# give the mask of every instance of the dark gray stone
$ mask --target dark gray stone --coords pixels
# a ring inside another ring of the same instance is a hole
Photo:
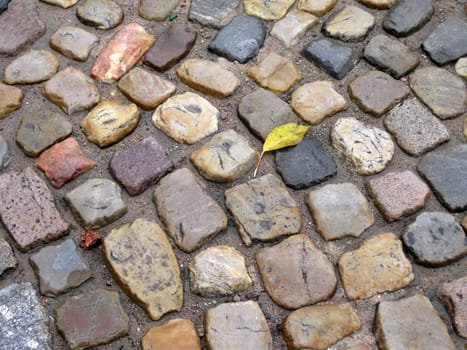
[[[441,65],[451,62],[467,54],[467,21],[455,17],[451,17],[439,25],[422,44],[423,48],[434,62]]]
[[[241,63],[245,63],[254,57],[255,57],[261,47],[263,46],[266,35],[266,31],[259,19],[251,16],[236,16],[233,20],[218,32],[208,47],[209,50],[216,54],[227,58],[232,61],[236,60]]]
[[[333,77],[340,80],[355,67],[359,60],[361,55],[360,51],[358,49],[347,46],[335,40],[329,39],[321,39],[311,42],[303,51],[303,55],[308,59],[324,70]]]
[[[426,24],[430,19],[433,14],[434,10],[432,3],[432,0],[401,0],[389,11],[383,22],[383,28],[388,32],[398,37],[402,37],[407,36],[416,31]]]
[[[322,182],[336,174],[336,165],[331,156],[325,152],[318,140],[313,138],[306,138],[296,146],[285,149],[287,150],[278,151],[275,158],[277,171],[282,177],[285,183],[289,186],[295,189],[302,189]]]
[[[0,0],[0,14],[1,14],[5,11],[7,10],[8,6],[8,5],[11,0]]]
[[[10,160],[10,154],[8,142],[6,141],[2,135],[0,135],[0,170],[4,169],[9,164]]]
[[[450,147],[439,151],[434,151],[424,156],[420,161],[417,167],[418,171],[429,183],[438,199],[451,211],[459,212],[467,209],[467,144]]]
[[[84,24],[95,27],[101,30],[109,30],[119,25],[123,20],[124,15],[121,7],[115,2],[111,0],[87,0],[82,2],[78,8],[76,13],[79,20]]]
[[[222,27],[236,14],[236,10],[241,0],[192,0],[190,10],[188,17],[191,21],[197,22],[203,25],[218,28]]]

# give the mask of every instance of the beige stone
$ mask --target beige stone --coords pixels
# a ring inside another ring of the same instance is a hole
[[[397,1],[398,0],[357,0],[361,3],[369,7],[379,9],[388,9],[392,7]]]
[[[23,96],[24,96],[22,90],[18,88],[4,84],[0,82],[0,119],[2,119],[14,111],[20,108],[22,104]]]
[[[17,58],[8,65],[5,70],[3,81],[8,84],[28,84],[37,83],[51,78],[57,71],[59,66],[59,62],[55,55],[49,51],[45,50],[31,50]]]
[[[324,15],[328,12],[336,5],[337,1],[338,0],[299,0],[298,4],[298,8],[301,10],[309,12],[319,16],[323,16]]]
[[[467,79],[467,57],[462,57],[456,62],[455,66],[455,70],[458,75],[466,79]]]
[[[243,5],[245,12],[249,15],[255,16],[265,20],[279,20],[285,15],[287,11],[293,4],[297,0],[276,0],[272,1],[268,0],[243,0]]]
[[[324,25],[324,32],[329,36],[345,41],[361,41],[365,36],[375,25],[375,18],[367,12],[355,6],[347,6]]]
[[[201,343],[194,324],[192,321],[184,319],[173,319],[159,326],[155,326],[149,329],[143,337],[141,342],[142,350],[202,350]]]
[[[273,27],[271,31],[271,35],[281,41],[283,45],[287,48],[289,48],[297,44],[299,39],[311,28],[318,22],[318,18],[313,15],[306,12],[295,9],[292,9],[284,18],[277,22]]]
[[[461,224],[465,231],[467,231],[467,216],[464,216],[464,217]]]
[[[463,134],[466,139],[467,139],[467,115],[465,118],[464,116],[463,130]]]
[[[76,4],[79,0],[40,0],[47,3],[53,5],[59,6],[66,9]]]

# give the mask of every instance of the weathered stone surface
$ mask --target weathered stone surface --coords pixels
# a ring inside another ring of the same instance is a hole
[[[71,349],[83,349],[108,343],[115,339],[119,338],[128,334],[129,330],[129,320],[119,301],[118,291],[99,289],[89,291],[83,294],[70,297],[56,307],[56,324],[59,331],[63,335]]]
[[[82,258],[78,250],[76,245],[72,239],[68,239],[58,244],[46,246],[37,252],[31,255],[30,262],[38,276],[39,280],[41,294],[46,296],[55,297],[66,292],[71,289],[79,286],[92,277],[92,272]]]
[[[220,28],[227,24],[237,12],[237,10],[240,0],[192,0],[188,18],[192,21],[202,24],[202,25],[216,28]]]
[[[193,144],[214,133],[218,130],[218,122],[219,112],[209,101],[198,95],[190,92],[187,92],[170,98],[157,108],[152,117],[154,125],[176,141],[182,143]]]
[[[143,192],[150,186],[156,183],[165,175],[173,169],[174,165],[168,153],[157,141],[155,137],[150,136],[137,143],[133,144],[122,150],[116,152],[112,157],[109,164],[109,169],[112,175],[125,189],[131,195],[137,195]]]
[[[328,12],[336,5],[337,1],[338,0],[299,0],[298,4],[298,8],[301,10],[309,12],[319,16],[323,16],[324,15]]]
[[[240,80],[230,71],[224,68],[219,63],[201,59],[193,58],[184,61],[177,70],[177,76],[186,84],[195,89],[207,94],[222,98],[232,95],[240,85]]]
[[[455,70],[458,75],[466,79],[467,79],[467,57],[463,57],[458,60],[455,65]]]
[[[467,339],[467,276],[465,276],[444,284],[437,290],[438,297],[443,303],[452,317],[455,328],[458,334]]]
[[[153,320],[157,320],[170,311],[181,311],[183,304],[183,284],[179,265],[170,243],[165,233],[158,224],[142,219],[137,219],[133,222],[121,226],[111,231],[104,240],[103,245],[104,256],[107,264],[115,277],[124,290],[142,306]]]
[[[467,255],[467,239],[461,226],[456,222],[454,217],[446,213],[439,212],[421,213],[412,224],[408,226],[403,236],[404,243],[414,255],[416,260],[420,264],[430,266],[443,266],[461,259]]]
[[[201,174],[208,180],[219,182],[228,182],[233,181],[239,177],[245,175],[256,163],[259,157],[258,152],[248,144],[248,140],[235,131],[231,129],[224,132],[217,134],[207,143],[192,153],[190,157],[191,160]]]
[[[392,7],[397,1],[398,0],[357,0],[361,3],[369,7],[379,9],[388,9]]]
[[[229,246],[218,246],[208,248],[199,253],[194,257],[189,266],[190,274],[190,283],[192,292],[204,296],[224,296],[244,291],[251,287],[252,281],[247,271],[244,256],[234,248]]]
[[[81,2],[77,9],[76,13],[79,20],[83,23],[101,30],[107,30],[117,27],[123,20],[124,15],[122,8],[115,2],[111,0],[86,0]]]
[[[91,110],[83,120],[82,119],[81,125],[89,141],[94,143],[101,147],[107,147],[117,142],[130,133],[136,128],[140,118],[140,112],[135,104],[121,104],[117,101],[107,100],[102,102]]]
[[[375,26],[375,18],[369,13],[355,6],[347,6],[331,19],[323,25],[323,32],[327,35],[331,37],[345,41],[362,41],[370,30]]]
[[[434,11],[432,0],[400,0],[387,14],[383,22],[383,28],[390,33],[398,37],[403,37],[411,34],[425,25],[430,19]]]
[[[452,211],[462,211],[467,209],[467,178],[465,175],[467,172],[467,144],[446,148],[440,151],[435,151],[427,154],[421,159],[417,167],[418,172],[428,181],[435,194],[442,204]]]
[[[406,286],[413,281],[414,277],[410,261],[405,256],[402,249],[402,242],[392,233],[383,233],[366,240],[358,249],[342,254],[338,262],[340,273],[345,291],[348,297],[352,299],[361,299],[368,298],[376,294],[400,289]]]
[[[47,3],[53,5],[59,6],[63,8],[68,8],[74,5],[79,1],[77,0],[40,0]]]
[[[309,29],[315,25],[318,21],[317,17],[308,13],[296,9],[292,9],[284,18],[277,22],[273,27],[271,31],[271,35],[281,41],[283,45],[287,48],[291,47],[298,43],[298,41]]]
[[[382,130],[365,124],[352,117],[339,119],[334,126],[331,135],[333,146],[337,148],[345,157],[349,158],[356,167],[359,175],[370,175],[378,173],[385,169],[385,168],[391,160],[394,154],[394,145],[389,134]]]
[[[394,78],[398,79],[412,71],[419,63],[419,59],[417,55],[406,46],[400,42],[385,35],[378,35],[373,37],[365,48],[363,53],[364,57],[368,62],[389,74],[391,74]]]
[[[25,1],[16,1],[11,4],[8,9],[0,18],[0,33],[3,33],[0,37],[0,56],[15,56],[22,50],[28,47],[45,33],[46,27],[39,17],[35,9],[35,3],[30,0]]]
[[[120,78],[140,60],[152,45],[154,41],[154,36],[147,33],[143,27],[137,23],[132,22],[128,24],[118,31],[104,49],[100,53],[91,71],[91,76],[105,83],[112,83]]]
[[[248,76],[258,82],[262,87],[267,88],[275,92],[285,92],[292,86],[302,78],[294,63],[287,58],[279,55],[271,51],[264,59],[255,66],[248,69]]]
[[[390,350],[404,349],[419,350],[455,350],[456,347],[449,335],[446,326],[427,297],[417,294],[413,296],[394,301],[383,301],[378,306],[376,314],[376,328],[375,333],[379,348]]]
[[[141,342],[142,350],[202,350],[201,343],[194,324],[192,321],[184,319],[173,319],[159,326],[155,326],[149,329],[143,337]]]
[[[30,168],[26,168],[23,173],[13,172],[7,173],[0,176],[0,216],[5,227],[15,241],[20,250],[24,252],[42,243],[46,243],[59,238],[66,234],[69,225],[62,218],[55,205],[54,198],[44,181]]]
[[[36,163],[37,167],[42,170],[55,188],[61,188],[66,183],[74,179],[83,173],[88,171],[94,167],[96,163],[90,159],[84,154],[75,138],[70,137],[52,146],[48,149],[41,153]]]
[[[78,27],[66,26],[61,26],[51,37],[49,43],[50,47],[67,57],[74,60],[82,62],[87,60],[92,49],[97,44],[99,40],[97,36]]]
[[[309,191],[305,196],[305,201],[314,219],[317,231],[322,235],[325,240],[330,240],[339,239],[348,236],[358,237],[363,232],[374,223],[374,217],[367,200],[354,184],[348,183],[330,184],[318,189]]]
[[[257,303],[253,301],[230,303],[225,303],[208,310],[205,315],[205,324],[207,344],[209,349],[224,350],[240,349],[249,350],[272,350],[272,339],[268,325],[263,313]]]
[[[0,119],[2,119],[14,111],[20,108],[22,104],[23,96],[24,96],[22,90],[18,88],[4,84],[0,82]]]
[[[254,134],[264,141],[271,130],[280,125],[288,123],[297,123],[298,119],[289,105],[272,92],[261,88],[259,88],[253,92],[244,96],[240,101],[238,108],[238,114],[240,118]]]
[[[8,165],[9,164],[11,155],[10,154],[10,148],[7,141],[6,141],[4,137],[0,134],[0,170],[1,170],[5,169]]]
[[[226,206],[232,213],[239,233],[246,245],[250,246],[253,240],[267,241],[275,239],[281,236],[294,234],[300,232],[301,226],[301,215],[299,206],[288,192],[285,186],[281,181],[271,174],[267,174],[259,178],[251,180],[247,183],[238,185],[225,191]]]
[[[324,70],[333,77],[339,80],[344,78],[357,64],[360,59],[361,54],[359,50],[345,45],[335,40],[324,38],[326,39],[321,39],[311,42],[303,51],[303,55],[309,60]]]
[[[7,241],[0,237],[0,276],[6,271],[12,269],[16,267],[18,263],[16,258],[13,252],[11,247]]]
[[[59,62],[55,55],[46,50],[32,50],[17,58],[8,65],[5,69],[3,81],[8,84],[26,84],[37,83],[51,78],[57,71],[59,66]]]
[[[268,0],[243,0],[243,5],[245,12],[249,15],[255,16],[265,20],[279,20],[286,14],[288,10],[293,4],[296,0],[275,0],[273,3]]]
[[[166,0],[162,1],[158,0],[141,0],[139,8],[139,12],[140,16],[148,20],[157,20],[161,21],[167,18],[172,11],[176,8],[180,1],[181,0]]]
[[[291,97],[291,106],[302,119],[311,124],[318,124],[327,117],[344,110],[348,108],[348,105],[344,97],[334,90],[333,85],[331,81],[318,81],[310,83],[304,84],[294,91]]]
[[[296,146],[277,151],[275,156],[276,168],[284,181],[288,186],[297,189],[303,189],[322,182],[336,174],[336,164],[332,158],[323,148],[320,142],[314,138],[306,138]]]
[[[236,60],[241,63],[245,63],[254,57],[255,57],[259,50],[263,45],[266,35],[266,31],[261,22],[261,21],[254,17],[248,16],[236,16],[233,20],[218,32],[208,47],[209,50],[216,54],[227,58],[232,61]]]
[[[407,153],[414,156],[418,156],[435,148],[439,145],[449,140],[449,133],[446,127],[434,116],[430,112],[425,106],[420,103],[417,99],[413,98],[405,101],[391,110],[385,118],[384,123],[387,130],[393,134],[399,146]]]
[[[332,304],[306,307],[293,312],[284,320],[283,327],[283,331],[284,337],[290,349],[326,349],[331,345],[360,329],[361,325],[360,320],[356,312],[350,303],[345,303],[341,304]]]
[[[44,96],[57,105],[69,115],[89,108],[99,102],[100,98],[97,88],[92,79],[88,77],[79,70],[72,67],[68,67],[58,73],[42,85],[42,92]]]
[[[164,71],[170,69],[187,55],[193,47],[196,41],[197,33],[191,28],[182,24],[174,23],[159,36],[152,47],[147,53],[145,57],[144,62],[158,71]]]
[[[86,228],[98,228],[106,225],[116,220],[125,215],[128,209],[121,197],[121,190],[119,186],[112,181],[105,179],[90,179],[85,182],[74,189],[65,194],[64,198],[72,210],[77,220]]]
[[[451,62],[467,54],[467,21],[456,17],[449,17],[436,28],[422,44],[423,49],[425,50],[433,61],[440,65]]]
[[[256,253],[256,260],[262,280],[266,290],[273,300],[279,305],[288,309],[295,309],[307,305],[326,300],[331,297],[335,290],[337,285],[337,278],[332,264],[328,259],[313,243],[309,237],[303,234],[299,234],[291,237],[274,246],[260,249]]]
[[[52,350],[51,337],[49,331],[47,311],[41,306],[39,297],[37,291],[30,282],[18,284],[11,284],[0,290],[0,323],[0,328],[2,331],[2,350],[13,349],[29,349]]]
[[[181,168],[164,177],[155,188],[154,195],[154,201],[156,205],[158,214],[168,230],[168,234],[172,237],[179,248],[186,252],[191,252],[195,250],[212,237],[227,227],[227,218],[221,207],[211,198],[200,184],[194,174],[188,168]]]

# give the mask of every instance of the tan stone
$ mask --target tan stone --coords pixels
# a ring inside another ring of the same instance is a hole
[[[328,12],[336,5],[337,1],[338,0],[299,0],[298,4],[298,8],[301,10],[309,12],[319,16],[323,16],[324,15]]]
[[[465,231],[467,231],[467,216],[464,216],[464,217],[461,224]]]
[[[5,69],[3,81],[8,84],[26,84],[37,83],[51,78],[57,71],[59,66],[59,62],[55,55],[49,51],[45,50],[31,50],[12,61]]]
[[[357,0],[361,3],[369,7],[379,9],[388,9],[392,7],[397,1],[398,0]]]
[[[66,9],[76,4],[79,0],[40,0],[47,3],[53,5],[59,6]]]
[[[288,9],[292,6],[295,0],[276,0],[272,1],[268,0],[243,0],[243,5],[245,12],[249,15],[255,16],[265,20],[278,20],[282,18],[286,13]]]
[[[463,130],[463,134],[466,139],[467,139],[467,115],[465,118],[464,116]]]
[[[467,79],[467,57],[462,57],[456,62],[455,66],[455,70],[458,75],[466,79]]]
[[[329,36],[345,41],[361,41],[367,33],[375,24],[375,18],[367,12],[355,6],[347,6],[330,20],[325,25],[323,31]]]
[[[283,45],[287,48],[289,48],[297,44],[299,39],[312,27],[318,22],[318,18],[313,15],[306,12],[295,9],[292,9],[284,18],[277,22],[273,27],[271,31],[271,35],[281,41]]]
[[[14,111],[20,108],[22,104],[23,96],[24,96],[22,90],[18,88],[4,84],[0,82],[0,119],[2,119]]]
[[[173,319],[159,326],[154,326],[148,330],[142,339],[142,350],[202,350],[201,343],[194,324],[192,321],[184,319]]]

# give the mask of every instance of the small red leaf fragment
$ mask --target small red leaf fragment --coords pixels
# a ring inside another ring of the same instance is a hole
[[[98,243],[101,239],[99,232],[91,229],[88,229],[87,231],[80,236],[80,247],[84,249],[89,249]]]

